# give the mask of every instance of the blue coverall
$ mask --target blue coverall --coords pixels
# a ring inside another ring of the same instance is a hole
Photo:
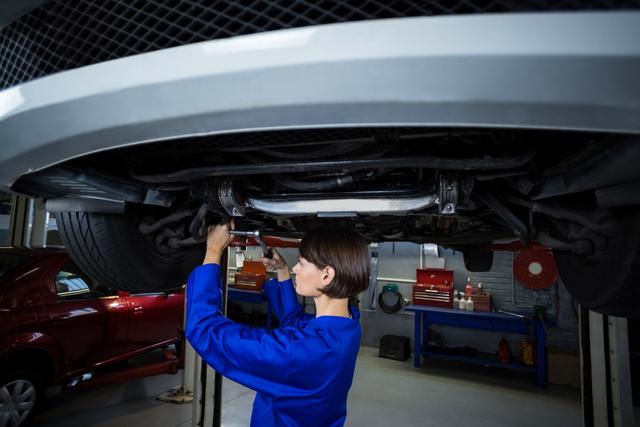
[[[352,318],[332,316],[315,317],[304,313],[296,297],[291,280],[280,282],[272,279],[265,284],[264,291],[280,323],[280,328],[270,331],[238,324],[224,317],[221,312],[220,266],[216,264],[206,264],[195,268],[189,277],[187,288],[187,305],[186,337],[196,351],[212,368],[226,377],[257,391],[251,419],[251,426],[341,426],[345,423],[347,395],[352,382],[361,334],[358,308],[350,307]]]

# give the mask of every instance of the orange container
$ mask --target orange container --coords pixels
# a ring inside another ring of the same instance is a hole
[[[262,262],[254,261],[244,261],[242,271],[234,273],[234,287],[238,289],[261,291],[266,278],[266,268]]]

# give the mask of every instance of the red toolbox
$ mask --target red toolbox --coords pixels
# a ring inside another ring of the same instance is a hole
[[[416,269],[416,285],[413,286],[413,304],[420,305],[433,306],[451,308],[453,303],[454,279],[452,270],[438,269]]]

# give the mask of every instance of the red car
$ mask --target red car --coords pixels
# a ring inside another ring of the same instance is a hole
[[[27,423],[42,400],[44,386],[56,384],[65,384],[99,367],[133,357],[141,353],[180,341],[183,321],[184,290],[130,295],[125,292],[112,293],[106,288],[97,285],[73,263],[66,252],[58,249],[22,250],[3,248],[0,252],[0,426],[19,426]]]

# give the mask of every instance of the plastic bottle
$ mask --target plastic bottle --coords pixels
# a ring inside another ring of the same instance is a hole
[[[465,288],[465,292],[468,296],[469,295],[473,294],[473,285],[472,285],[470,277],[468,277],[468,278],[467,284]]]
[[[465,309],[468,311],[473,311],[474,309],[474,305],[473,301],[470,296],[466,301],[465,305]]]
[[[459,309],[459,294],[456,290],[454,293],[454,295],[452,307],[456,309]]]
[[[466,302],[463,295],[460,299],[459,302],[459,309],[464,310],[466,309]]]
[[[533,354],[533,346],[531,342],[524,337],[520,342],[520,361],[527,366],[534,366],[535,362]]]
[[[483,289],[482,284],[483,283],[479,282],[477,288],[477,294],[479,295],[483,295]]]

